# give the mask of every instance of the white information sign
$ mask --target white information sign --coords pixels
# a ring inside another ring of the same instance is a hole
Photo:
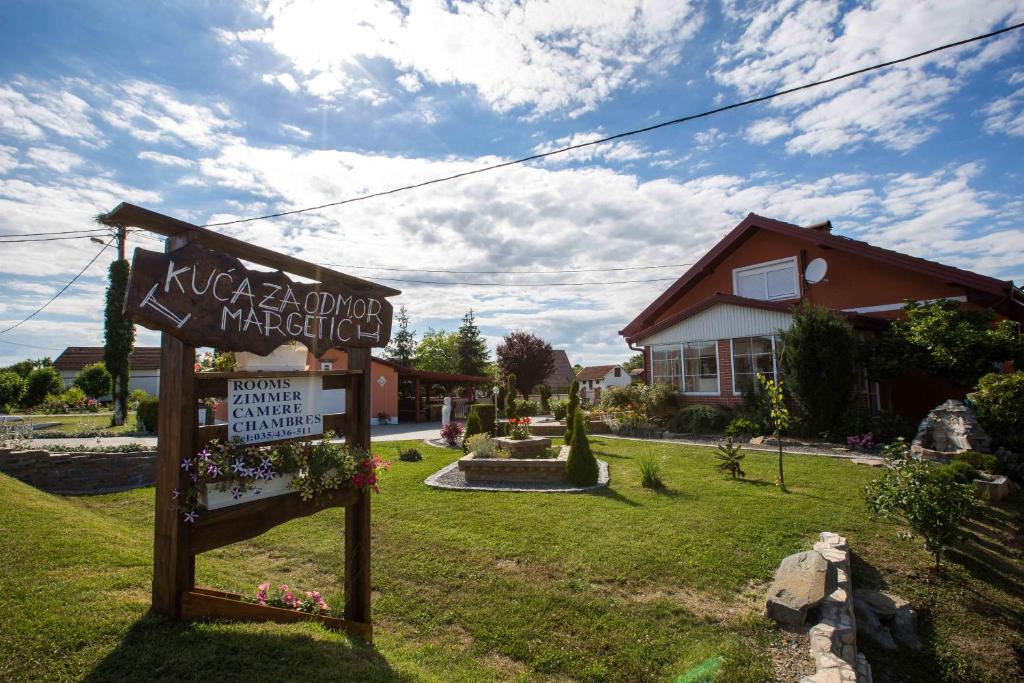
[[[284,439],[318,435],[323,433],[323,414],[345,413],[345,389],[324,390],[322,376],[305,376],[239,379],[228,380],[228,440],[240,439],[246,443],[259,443]]]

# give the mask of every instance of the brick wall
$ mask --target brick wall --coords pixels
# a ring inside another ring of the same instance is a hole
[[[156,453],[151,451],[123,453],[51,453],[45,450],[23,450],[0,449],[0,471],[23,482],[50,493],[71,495],[104,493],[154,485],[155,480]]]

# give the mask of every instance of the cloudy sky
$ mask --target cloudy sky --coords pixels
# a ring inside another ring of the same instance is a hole
[[[0,235],[90,229],[94,215],[127,200],[201,225],[328,202],[454,173],[669,119],[898,57],[1024,20],[1024,0],[881,0],[859,3],[813,0],[701,2],[697,0],[406,1],[143,2],[6,0],[0,11]],[[226,233],[400,288],[415,329],[452,328],[470,307],[493,345],[509,329],[531,329],[583,364],[622,361],[631,353],[616,332],[750,211],[803,225],[830,219],[841,234],[1006,279],[1024,280],[1024,30],[856,79],[543,161],[314,213],[219,228]],[[96,256],[100,246],[86,239],[22,242],[0,236],[0,330],[30,315]],[[107,249],[67,292],[31,321],[0,335],[0,364],[58,352],[67,345],[101,344]],[[162,248],[143,234],[132,234],[128,247]],[[141,329],[138,343],[156,344],[158,335]],[[455,273],[434,271],[533,271],[525,274]],[[398,281],[460,282],[455,286]]]

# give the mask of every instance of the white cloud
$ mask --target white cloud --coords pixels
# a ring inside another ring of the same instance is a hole
[[[734,21],[748,21],[742,36],[733,43],[719,45],[721,55],[713,75],[721,83],[734,87],[743,95],[759,94],[816,80],[904,56],[1002,26],[1015,16],[1024,16],[1021,0],[992,0],[982,3],[965,0],[879,0],[842,11],[838,2],[823,0],[790,0],[786,2],[751,2],[730,7],[727,15]],[[1020,37],[1012,35],[923,58],[912,63],[773,100],[770,107],[795,112],[786,118],[787,131],[777,116],[746,131],[749,140],[760,143],[788,135],[786,150],[791,153],[820,154],[857,146],[869,141],[901,151],[909,150],[934,134],[942,106],[962,88],[966,75],[1019,49]]]
[[[312,134],[308,131],[298,126],[290,124],[281,124],[280,127],[283,133],[305,140],[309,139]]]
[[[788,134],[793,130],[792,124],[784,118],[780,117],[774,117],[772,118],[760,119],[746,129],[745,136],[747,140],[756,144],[765,144],[775,139]]]
[[[226,116],[227,107],[220,105],[206,106],[182,102],[174,92],[160,85],[139,81],[130,81],[119,86],[109,105],[102,112],[102,118],[110,125],[125,130],[134,137],[148,143],[162,142],[180,145],[184,143],[201,148],[211,148],[223,144],[233,137],[227,132],[240,125]]]
[[[706,130],[698,132],[694,134],[694,140],[699,150],[707,150],[726,139],[727,135],[717,128],[713,127]]]
[[[83,164],[86,161],[80,156],[63,148],[54,146],[55,147],[33,147],[28,150],[27,155],[29,159],[60,173],[66,173],[72,169]]]
[[[0,174],[5,174],[21,165],[17,158],[17,148],[8,146],[0,145]]]
[[[194,161],[175,155],[162,153],[150,150],[144,150],[138,154],[138,158],[144,160],[148,160],[162,165],[176,167],[189,167],[194,165]]]
[[[272,84],[276,83],[282,86],[290,93],[295,93],[299,91],[301,87],[292,75],[286,72],[272,74],[263,74],[262,79],[264,83]]]
[[[219,31],[223,42],[264,42],[289,59],[296,71],[309,77],[303,84],[309,92],[324,98],[337,97],[351,88],[363,89],[361,59],[384,58],[400,72],[399,85],[414,93],[421,82],[472,87],[492,108],[504,112],[523,107],[536,115],[559,111],[577,114],[590,109],[648,69],[656,71],[679,59],[681,48],[702,23],[702,15],[685,0],[550,0],[520,4],[511,0],[446,5],[430,0],[411,0],[399,5],[386,0],[339,4],[328,0],[268,1],[262,14],[268,27],[235,33]]]
[[[0,131],[22,140],[37,141],[44,139],[49,133],[94,144],[103,144],[104,138],[88,117],[89,106],[86,101],[66,89],[64,85],[22,80],[0,85]]]
[[[610,161],[621,162],[633,161],[649,157],[651,153],[640,143],[629,140],[619,140],[610,142],[596,144],[544,158],[547,163],[587,162],[602,157]],[[540,143],[533,148],[534,154],[541,154],[567,147],[595,142],[607,136],[602,130],[598,129],[593,131],[581,132]]]
[[[1008,96],[996,99],[987,105],[984,109],[985,118],[984,127],[987,133],[1003,133],[1013,136],[1024,136],[1024,87]],[[1015,82],[1011,77],[1010,83]]]

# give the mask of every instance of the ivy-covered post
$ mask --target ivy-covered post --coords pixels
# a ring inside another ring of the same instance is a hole
[[[781,490],[786,491],[783,466],[783,453],[781,441],[781,432],[789,425],[789,413],[785,403],[781,380],[776,381],[758,372],[757,378],[768,395],[770,407],[770,418],[778,448],[778,455],[779,475],[777,483]]]
[[[112,394],[114,402],[112,425],[119,426],[125,423],[127,415],[127,401],[129,392],[130,358],[134,343],[134,324],[123,317],[123,307],[129,274],[129,262],[123,258],[123,247],[121,257],[111,264],[109,270],[109,283],[106,295],[104,343],[104,364],[112,379]]]

